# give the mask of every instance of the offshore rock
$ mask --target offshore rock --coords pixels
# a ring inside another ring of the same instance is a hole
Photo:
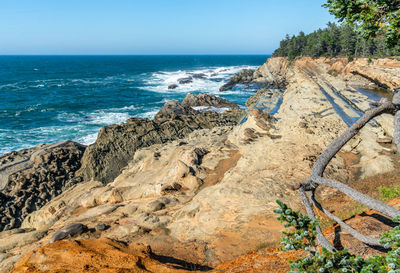
[[[79,179],[75,179],[75,173],[81,166],[80,162],[86,146],[70,141],[66,141],[57,144],[47,145],[39,145],[32,148],[6,154],[0,157],[0,187],[1,191],[0,196],[0,231],[12,229],[20,226],[25,217],[30,213],[39,209],[49,201],[57,196],[68,187],[80,181]]]
[[[172,84],[168,86],[168,89],[173,90],[171,89],[175,89],[179,86],[176,84]]]
[[[226,91],[230,90],[236,85],[240,83],[241,84],[248,84],[252,82],[254,78],[254,75],[255,71],[251,69],[243,69],[241,72],[237,73],[232,77],[231,77],[229,81],[221,87],[220,87],[219,91]]]
[[[193,82],[193,78],[191,77],[188,77],[184,78],[178,79],[178,83],[181,84],[186,84],[191,83]]]

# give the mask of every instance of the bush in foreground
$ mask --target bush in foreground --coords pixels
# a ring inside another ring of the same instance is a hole
[[[279,207],[273,211],[278,214],[277,219],[286,227],[291,229],[287,232],[283,232],[281,243],[283,246],[282,251],[303,249],[310,254],[305,257],[290,263],[291,269],[290,273],[301,272],[350,272],[373,273],[400,273],[400,225],[387,232],[382,233],[380,241],[388,250],[387,254],[373,256],[367,259],[349,253],[347,249],[331,252],[323,248],[319,252],[316,247],[316,239],[317,233],[316,228],[318,225],[318,221],[312,221],[309,217],[302,214],[298,211],[294,211],[285,204],[278,200]],[[394,222],[400,223],[400,219],[395,217]]]

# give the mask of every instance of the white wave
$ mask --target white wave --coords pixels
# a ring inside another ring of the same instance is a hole
[[[97,139],[98,133],[94,133],[83,137],[81,137],[75,140],[75,141],[84,145],[89,145],[94,143]]]
[[[137,117],[151,119],[153,119],[157,113],[158,113],[160,109],[158,108],[154,108],[149,111],[144,113],[142,113],[138,114]]]
[[[57,115],[57,119],[62,122],[68,122],[72,123],[81,122],[83,119],[81,115],[74,113],[73,113],[62,112]]]
[[[112,108],[108,110],[113,111],[128,110],[136,110],[137,108],[136,106],[132,105],[128,106],[125,106],[121,108]]]
[[[182,71],[184,70],[157,72],[153,73],[146,79],[144,79],[145,87],[144,85],[143,90],[148,90],[159,93],[185,93],[192,92],[215,93],[219,93],[219,89],[230,77],[244,69],[257,69],[257,66],[229,66],[225,67],[221,67]],[[178,79],[192,77],[192,82],[185,84],[178,84]],[[204,74],[205,78],[199,78],[193,77],[193,74]],[[167,89],[170,84],[176,84],[179,86],[174,89]],[[242,91],[231,91],[232,95]]]
[[[86,116],[84,122],[85,124],[98,125],[103,125],[118,124],[125,121],[130,118],[130,117],[129,113],[113,112],[108,112],[101,110],[92,113]]]

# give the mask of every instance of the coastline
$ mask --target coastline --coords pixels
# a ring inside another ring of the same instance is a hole
[[[90,227],[103,223],[110,227],[100,235],[111,239],[149,244],[158,255],[168,255],[194,263],[213,267],[221,262],[226,261],[254,248],[262,240],[271,245],[278,240],[282,227],[272,219],[271,212],[277,197],[298,208],[298,197],[288,189],[288,185],[295,185],[307,176],[316,157],[329,143],[349,125],[346,121],[356,119],[362,111],[368,110],[371,99],[356,88],[371,89],[376,88],[377,82],[392,90],[400,86],[399,72],[400,63],[393,60],[374,60],[372,64],[366,59],[357,59],[349,63],[345,58],[311,58],[303,57],[290,62],[285,58],[271,58],[254,73],[249,81],[247,77],[242,81],[262,83],[268,87],[276,89],[286,89],[279,110],[270,116],[271,100],[278,100],[277,93],[266,89],[261,91],[252,99],[244,123],[239,117],[243,112],[233,110],[226,113],[185,113],[183,105],[175,105],[158,122],[133,118],[123,124],[104,127],[101,131],[97,142],[87,148],[83,156],[83,170],[75,172],[83,178],[72,183],[60,194],[24,219],[21,228],[36,231],[17,233],[10,236],[18,241],[21,236],[33,236],[37,238],[24,245],[2,246],[7,253],[27,253],[39,241],[44,245],[55,231],[73,222],[80,222]],[[350,171],[344,155],[334,159],[326,171],[326,176],[348,181],[355,175],[364,178],[394,170],[397,160],[391,142],[392,118],[384,116],[376,119],[376,124],[367,126],[353,142],[345,147],[343,152],[355,156],[358,169]],[[320,194],[326,199],[331,195],[330,191],[324,191]],[[243,80],[238,76],[233,82],[239,83]],[[91,233],[84,233],[84,237],[92,238]],[[0,263],[0,268],[6,264],[7,258]],[[132,144],[139,140],[146,145]],[[141,139],[150,133],[148,141]],[[119,160],[123,163],[110,164]],[[194,253],[187,253],[189,248]]]
[[[153,118],[167,100],[182,100],[188,92],[218,94],[219,83],[244,68],[257,67],[263,63],[268,56],[238,56],[114,56],[91,56],[87,57],[83,56],[59,57],[55,56],[19,57],[0,58],[0,94],[5,98],[0,104],[0,154],[31,147],[44,143],[56,143],[67,139],[87,145],[92,144],[96,139],[99,129],[104,126],[124,122],[130,117]],[[235,90],[225,93],[223,97],[243,105],[246,98],[246,91],[239,87]],[[192,81],[180,85],[178,80],[193,77]],[[176,89],[167,89],[170,84],[178,84]]]

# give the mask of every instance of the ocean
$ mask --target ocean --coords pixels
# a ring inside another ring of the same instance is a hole
[[[12,151],[30,147],[43,143],[54,143],[69,139],[87,145],[95,142],[99,129],[103,126],[123,122],[131,117],[153,118],[167,100],[181,100],[189,93],[212,93],[244,106],[245,101],[256,91],[257,87],[238,85],[231,91],[219,92],[219,88],[234,74],[245,68],[258,69],[270,56],[262,55],[178,56],[0,56],[0,149],[0,155]],[[167,86],[177,83],[178,79],[199,73],[206,74],[201,78],[195,78],[192,83],[180,84],[177,89],[169,90]]]

